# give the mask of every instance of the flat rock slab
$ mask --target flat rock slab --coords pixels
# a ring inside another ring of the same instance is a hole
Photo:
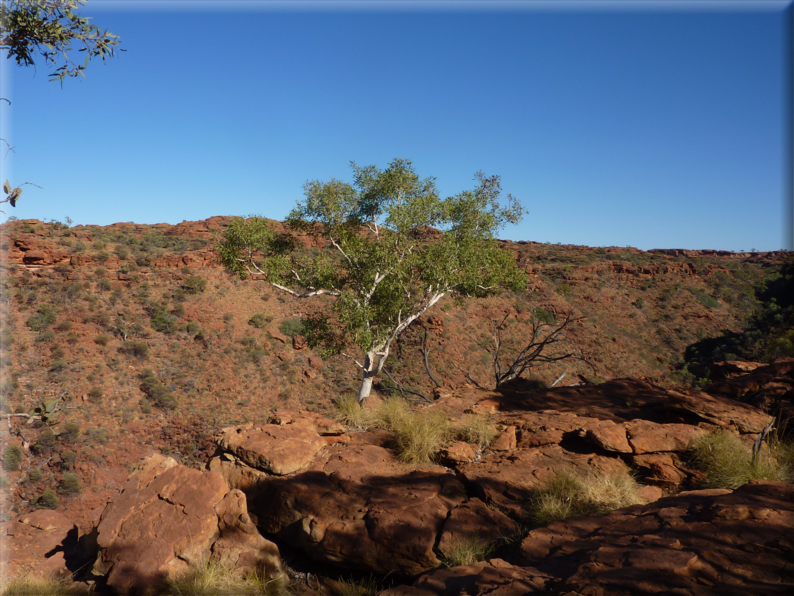
[[[251,423],[239,426],[224,428],[215,438],[216,443],[224,450],[230,452],[250,466],[273,474],[282,475],[290,474],[307,467],[328,443],[318,434],[316,424],[307,423],[271,424],[255,426]]]
[[[593,454],[583,454],[568,452],[558,445],[550,445],[541,448],[518,450],[506,453],[493,453],[483,458],[480,462],[465,464],[458,467],[458,473],[470,486],[475,496],[505,512],[515,519],[520,519],[524,514],[524,504],[535,489],[539,488],[557,472],[564,469],[585,473],[589,471],[598,470],[609,473],[628,472],[628,468],[621,459]]]
[[[548,594],[545,587],[551,577],[532,568],[512,565],[503,560],[497,558],[471,565],[437,570],[424,575],[411,586],[402,585],[380,592],[378,596],[515,596],[530,594]]]
[[[547,527],[530,532],[521,547],[521,563],[558,578],[556,585],[561,594],[569,591],[607,596],[615,595],[656,593],[697,595],[742,596],[749,594],[779,595],[794,593],[794,484],[788,483],[755,481],[733,491],[718,489],[689,492],[661,499],[648,505],[625,508],[601,517],[580,517],[553,523]]]
[[[301,549],[314,559],[352,568],[385,574],[391,572],[415,575],[436,567],[441,563],[434,549],[451,511],[468,501],[464,488],[454,474],[439,466],[412,469],[397,462],[389,451],[376,445],[355,445],[333,448],[307,470],[289,477],[266,477],[248,486],[249,505],[261,529]],[[495,530],[485,520],[477,527],[485,534]],[[216,466],[231,465],[218,462]]]
[[[0,564],[0,572],[3,577],[12,577],[20,574],[37,573],[65,576],[71,573],[67,566],[66,556],[71,547],[76,547],[78,530],[74,523],[60,513],[50,510],[39,510],[21,515],[0,526],[0,538],[2,542],[3,555]]]

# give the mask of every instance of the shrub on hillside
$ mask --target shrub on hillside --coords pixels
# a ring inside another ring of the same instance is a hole
[[[98,404],[102,402],[104,395],[102,389],[99,387],[92,387],[88,393],[88,399],[93,403]]]
[[[19,470],[22,461],[23,453],[21,448],[15,445],[7,446],[4,452],[3,463],[3,468],[7,471],[15,471]]]
[[[56,316],[53,310],[45,305],[40,307],[37,311],[26,320],[26,325],[35,331],[41,331],[46,328],[52,326],[56,321]]]
[[[256,314],[249,319],[248,324],[258,329],[265,327],[272,319],[272,317],[268,317],[260,313]]]
[[[185,291],[190,294],[197,294],[205,291],[207,282],[204,278],[196,275],[193,275],[184,280],[182,286]]]
[[[77,475],[71,472],[68,472],[64,474],[59,486],[59,492],[66,495],[76,495],[82,490],[82,486]]]
[[[303,333],[304,329],[304,325],[302,319],[288,319],[281,323],[279,330],[285,335],[289,337],[294,337]]]
[[[45,454],[50,452],[54,447],[56,443],[56,437],[54,433],[51,429],[47,428],[39,434],[33,446],[33,451],[38,454]]]
[[[55,491],[51,489],[46,489],[35,501],[35,507],[39,509],[56,509],[60,503]]]
[[[148,359],[148,351],[149,349],[147,344],[143,342],[131,341],[126,341],[121,344],[118,349],[119,353],[129,356],[132,356],[142,360]]]
[[[151,318],[150,322],[152,329],[166,334],[170,334],[176,331],[178,327],[178,317],[172,314],[166,309],[166,308],[162,307],[154,310],[151,314]]]
[[[168,389],[159,380],[151,369],[144,369],[140,376],[142,384],[141,389],[146,395],[149,400],[159,407],[167,410],[176,408],[177,404],[177,400]]]
[[[67,420],[64,424],[61,430],[60,438],[67,442],[74,442],[79,437],[80,433],[80,424],[73,420]]]

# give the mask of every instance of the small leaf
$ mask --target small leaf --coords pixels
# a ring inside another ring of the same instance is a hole
[[[3,185],[3,190],[6,194],[10,194],[11,190],[11,186],[8,180],[6,180]]]

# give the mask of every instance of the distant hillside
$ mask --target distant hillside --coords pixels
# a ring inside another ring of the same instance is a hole
[[[60,398],[68,406],[55,429],[60,432],[68,420],[80,427],[81,449],[76,467],[98,504],[128,472],[127,467],[154,447],[173,453],[187,463],[202,461],[210,447],[209,435],[223,425],[261,419],[277,405],[324,411],[337,396],[355,391],[359,382],[356,368],[340,356],[325,361],[300,340],[300,317],[325,306],[325,302],[288,297],[253,277],[243,282],[231,277],[216,263],[212,237],[230,218],[216,217],[204,221],[149,225],[75,226],[21,219],[0,226],[2,265],[0,354],[2,406],[4,413],[29,412],[40,402]],[[783,299],[791,285],[791,266],[783,252],[742,254],[719,251],[652,250],[502,242],[531,276],[527,290],[486,300],[443,301],[405,334],[386,370],[407,388],[431,397],[434,386],[425,369],[421,347],[426,331],[429,368],[445,388],[475,382],[493,387],[492,363],[485,347],[491,340],[494,322],[508,315],[505,348],[515,347],[524,338],[531,313],[550,321],[570,310],[586,318],[571,334],[587,362],[562,362],[531,371],[532,378],[549,384],[566,371],[562,385],[627,377],[644,378],[665,386],[703,382],[711,356],[760,357],[785,356],[792,306]],[[40,493],[46,479],[18,487],[17,501]],[[25,437],[33,444],[41,430],[31,427]]]

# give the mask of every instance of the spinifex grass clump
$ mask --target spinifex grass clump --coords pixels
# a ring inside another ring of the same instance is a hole
[[[402,398],[394,396],[375,403],[360,404],[353,396],[341,397],[337,402],[336,420],[356,428],[378,427],[390,431],[394,434],[392,444],[400,461],[412,464],[421,464],[434,461],[438,453],[444,445],[454,440],[461,440],[477,444],[481,448],[488,446],[498,433],[486,417],[469,415],[457,422],[450,421],[445,413],[431,409],[411,410],[407,402]]]
[[[216,562],[196,563],[186,574],[168,580],[163,589],[159,592],[157,596],[218,596],[223,595],[246,596],[285,596],[289,593],[287,587],[286,582],[281,579],[272,579],[268,580],[255,575],[241,576],[232,572],[223,565]]]
[[[762,448],[753,462],[751,447],[743,442],[738,435],[722,430],[717,430],[694,441],[688,451],[688,458],[691,464],[707,474],[701,485],[708,488],[736,488],[754,479],[794,481],[794,446],[772,436],[766,448]]]
[[[9,578],[5,578],[0,589],[1,596],[75,596],[85,593],[84,589],[77,585],[66,579],[59,579],[47,576],[32,575]]]
[[[616,509],[646,502],[638,495],[639,484],[626,472],[615,473],[595,472],[579,474],[569,471],[559,471],[551,478],[544,487],[535,493],[528,503],[529,517],[536,526],[544,526],[554,521],[576,516],[603,514]]]
[[[476,537],[464,537],[452,542],[443,552],[444,560],[444,565],[450,568],[463,565],[470,565],[484,560],[494,552],[495,546],[480,538]]]

